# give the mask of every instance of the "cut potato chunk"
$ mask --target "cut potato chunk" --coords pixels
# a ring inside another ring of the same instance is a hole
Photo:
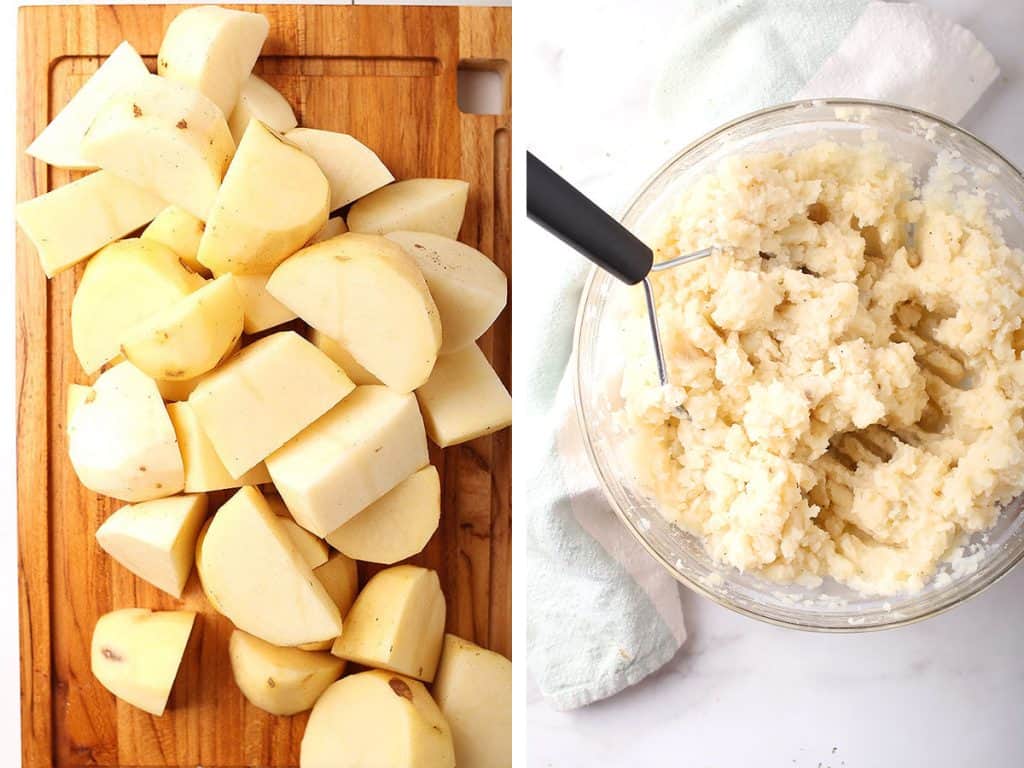
[[[202,380],[212,371],[194,378],[181,380],[154,380],[164,400],[171,402],[183,401],[187,399]],[[241,337],[231,347],[218,364],[219,365],[238,352],[242,344]]]
[[[91,658],[92,673],[103,686],[120,699],[153,715],[159,716],[163,714],[193,627],[196,614],[192,611],[153,611],[137,608],[128,608],[107,613],[97,621],[92,637]]]
[[[145,501],[178,493],[184,487],[184,469],[173,427],[155,384],[130,363],[122,363],[103,373],[75,410],[68,426],[70,460],[80,481],[90,490],[129,502]]]
[[[175,597],[180,598],[193,565],[196,539],[206,516],[207,501],[205,494],[190,494],[153,500],[120,508],[104,521],[95,534],[99,546],[122,565],[140,578]]]
[[[185,492],[195,493],[238,488],[247,485],[258,485],[271,482],[264,462],[260,463],[237,479],[232,477],[220,460],[208,438],[202,430],[190,404],[186,402],[173,402],[166,406],[176,434],[184,464],[185,476]]]
[[[288,536],[280,518],[275,516],[257,489],[248,486],[241,489],[216,512],[203,540],[200,573],[204,587],[223,614],[240,629],[275,645],[292,646],[337,637],[341,632],[341,619],[338,609]]]
[[[121,349],[126,358],[153,378],[163,380],[185,380],[195,378],[213,369],[241,337],[244,318],[242,299],[229,273],[217,278],[135,326],[124,334]]]
[[[507,658],[448,633],[445,637],[441,661],[432,688],[434,699],[448,723],[453,737],[457,765],[461,768],[512,768],[512,664]]]
[[[42,268],[47,277],[52,277],[89,257],[100,249],[149,222],[166,204],[160,197],[105,171],[98,171],[40,196],[20,203],[15,208],[16,221],[36,248]]]
[[[218,193],[199,247],[198,260],[215,273],[266,274],[305,244],[328,220],[329,184],[315,161],[257,120],[249,123]]]
[[[368,385],[381,384],[380,380],[358,363],[352,355],[336,341],[320,331],[312,328],[309,339],[323,352],[340,366],[354,383],[358,385]]]
[[[506,305],[508,290],[506,277],[500,268],[479,251],[467,245],[435,234],[402,231],[389,233],[387,237],[398,244],[415,260],[423,275],[439,312],[442,328],[443,342],[439,353],[447,354],[461,349],[473,343],[490,327]]]
[[[446,608],[437,573],[417,566],[401,565],[381,571],[372,577],[357,597],[346,618],[345,629],[332,648],[334,655],[363,665],[392,671],[429,682],[433,680],[442,648]]]
[[[250,121],[256,119],[275,131],[284,133],[296,127],[297,121],[291,106],[285,98],[272,86],[260,77],[250,74],[242,86],[236,103],[228,121],[229,128],[236,143],[239,143]]]
[[[345,233],[348,231],[347,227],[341,216],[329,218],[322,228],[306,243],[309,245],[321,242]]]
[[[440,481],[436,468],[430,465],[415,473],[326,537],[327,543],[353,559],[389,565],[421,552],[438,527],[440,512]]]
[[[201,6],[184,10],[175,17],[168,26],[157,57],[158,75],[183,84],[204,94],[215,103],[225,117],[231,114],[243,85],[249,76],[269,31],[269,21],[261,14],[226,9],[216,6]]]
[[[235,682],[248,701],[258,708],[275,715],[291,715],[308,710],[326,689],[342,675],[346,663],[327,653],[314,653],[292,648],[278,647],[237,629],[232,632],[229,643],[229,655]]]
[[[188,399],[203,429],[227,470],[234,476],[239,476],[253,467],[326,412],[354,389],[354,385],[339,367],[307,341],[294,332],[286,331],[265,337],[246,347],[201,381]]]
[[[314,573],[338,607],[343,621],[349,611],[358,591],[358,581],[357,566],[355,561],[340,553],[332,553],[326,563],[314,569]],[[303,644],[297,647],[303,650],[321,651],[330,649],[333,645],[334,638],[314,643]]]
[[[88,263],[73,299],[71,317],[73,346],[82,367],[89,375],[120,354],[120,346],[127,331],[186,296],[206,282],[201,277],[183,267],[175,253],[165,246],[149,240],[129,239],[109,244]]]
[[[204,575],[208,570],[203,555],[203,545],[211,523],[213,519],[209,518],[202,527],[196,540],[195,559],[195,564],[196,570],[199,575],[200,585],[205,596],[215,610],[219,613],[223,615],[224,611],[214,594],[209,591],[206,586],[207,577]]]
[[[224,118],[214,103],[197,91],[154,75],[148,75],[106,103],[88,130],[82,144],[84,155],[99,166],[160,196],[168,202],[178,205],[200,219],[206,220],[219,186],[234,152],[234,144]]]
[[[414,396],[399,394],[383,386],[359,387],[320,419],[266,459],[268,469],[275,485],[297,523],[319,536],[326,536],[428,462],[428,455],[422,420]]]
[[[160,212],[141,234],[142,238],[156,241],[165,245],[175,252],[186,267],[198,273],[207,273],[206,269],[198,262],[197,255],[199,242],[205,227],[204,222],[179,206],[171,205]]]
[[[69,384],[66,402],[66,417],[65,430],[69,426],[75,411],[82,402],[89,396],[92,391],[92,386],[71,383],[73,384]]]
[[[421,178],[400,181],[380,189],[360,199],[352,206],[347,219],[347,225],[352,232],[383,234],[396,231],[432,232],[455,240],[461,228],[468,196],[469,184],[462,180]]]
[[[499,431],[512,424],[512,403],[511,396],[480,349],[475,344],[458,352],[440,357],[428,382],[416,391],[428,434],[433,442],[443,448]]]
[[[365,768],[369,766],[393,768],[455,768],[455,758],[451,735],[447,724],[427,690],[420,682],[387,672],[375,670],[348,676],[330,686],[314,704],[302,741],[300,759],[300,768]]]
[[[287,535],[311,569],[315,569],[327,562],[329,553],[327,544],[321,539],[315,536],[301,527],[290,518],[282,517],[278,515]]]
[[[296,314],[282,304],[265,289],[270,275],[235,275],[236,286],[241,294],[244,307],[244,329],[247,334],[254,334],[267,329],[296,319]]]
[[[93,169],[98,167],[82,154],[81,145],[84,135],[100,109],[107,101],[150,73],[141,57],[127,41],[122,41],[118,46],[56,116],[26,149],[26,153],[53,166],[82,170]]]
[[[410,392],[428,379],[441,344],[441,326],[436,306],[416,264],[399,246],[383,237],[348,233],[301,250],[278,267],[267,284],[268,291],[310,325],[336,340],[363,366],[388,386],[400,392]]]
[[[316,161],[327,178],[331,189],[330,209],[335,210],[364,196],[394,181],[394,177],[372,150],[348,134],[308,128],[296,128],[286,133],[286,138],[296,144]]]

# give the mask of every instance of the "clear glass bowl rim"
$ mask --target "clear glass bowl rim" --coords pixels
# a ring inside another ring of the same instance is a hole
[[[874,632],[914,624],[946,612],[983,592],[1008,574],[1024,557],[1024,546],[999,569],[965,595],[954,595],[922,613],[873,625],[821,625],[777,618],[745,607],[682,573],[652,545],[643,532],[623,511],[612,492],[603,467],[596,454],[580,385],[584,374],[581,368],[579,351],[585,314],[599,269],[595,266],[588,273],[580,297],[573,334],[572,356],[574,401],[577,420],[588,460],[598,480],[605,498],[617,516],[631,534],[656,561],[681,584],[720,605],[742,615],[779,627],[831,634]],[[808,106],[871,107],[886,109],[933,121],[976,142],[1003,162],[1024,181],[1024,173],[999,151],[971,132],[935,114],[896,103],[868,99],[848,98],[823,98],[785,102],[742,115],[715,128],[688,144],[667,160],[641,184],[625,205],[617,219],[622,221],[645,193],[673,165],[687,154],[731,129],[751,120],[775,113],[797,110]]]

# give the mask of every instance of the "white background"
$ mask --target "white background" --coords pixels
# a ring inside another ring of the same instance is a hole
[[[1024,761],[1024,570],[1020,569],[955,611],[912,627],[867,635],[823,636],[776,628],[741,617],[682,589],[689,638],[683,650],[667,668],[619,696],[573,713],[556,713],[545,704],[532,682],[528,690],[528,751],[530,768],[567,768],[670,765],[693,768],[1020,768]],[[631,169],[625,158],[638,155],[632,123],[645,117],[647,85],[642,69],[666,24],[674,3],[636,0],[619,4],[630,12],[611,13],[608,1],[591,4],[589,14],[535,13],[517,28],[519,111],[526,121],[528,146],[609,209],[617,212],[655,165]],[[927,4],[971,29],[994,54],[1003,74],[962,123],[1008,156],[1020,168],[1024,164],[1024,3],[1020,0],[927,0]],[[594,75],[585,93],[562,89],[566,68],[594,66]],[[532,258],[544,241],[522,232],[519,258]],[[566,52],[565,40],[590,48],[577,57]],[[528,311],[520,291],[516,313]]]
[[[12,768],[21,763],[20,740],[20,702],[16,517],[16,481],[15,462],[16,440],[15,400],[14,265],[14,221],[12,213],[0,215],[7,223],[6,248],[2,249],[6,260],[6,279],[0,279],[0,314],[7,321],[0,321],[0,413],[0,554],[0,768]],[[15,3],[10,0],[0,0],[0,21],[2,32],[0,95],[7,108],[5,121],[0,125],[0,161],[6,181],[0,189],[0,211],[12,212],[15,201],[14,167],[16,91],[16,56],[17,24]],[[407,5],[511,5],[511,0],[379,0],[373,3],[356,0],[350,4]],[[50,5],[73,4],[62,0],[22,3],[26,5]],[[278,4],[298,4],[293,0],[272,0]],[[517,695],[521,704],[523,697],[521,685]],[[517,633],[516,648],[523,648]],[[328,4],[310,0],[306,4]],[[113,4],[124,4],[122,0],[113,0]]]

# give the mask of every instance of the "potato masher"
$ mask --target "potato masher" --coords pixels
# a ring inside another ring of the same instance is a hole
[[[599,267],[630,286],[642,282],[650,331],[660,383],[663,387],[669,383],[664,353],[659,330],[652,286],[648,278],[651,271],[660,271],[690,263],[709,256],[713,249],[707,248],[654,264],[653,251],[629,231],[531,153],[527,151],[527,215]]]

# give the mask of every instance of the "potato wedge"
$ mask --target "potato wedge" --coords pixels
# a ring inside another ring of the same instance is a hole
[[[47,277],[52,277],[86,259],[105,246],[125,236],[154,218],[166,204],[160,197],[106,171],[99,171],[32,199],[19,203],[14,210],[17,222],[36,248],[42,269]]]
[[[97,167],[82,154],[81,145],[84,135],[98,112],[110,98],[131,87],[140,79],[150,74],[141,57],[127,41],[123,41],[110,55],[28,147],[25,153],[53,166],[81,170],[93,169]]]
[[[330,411],[266,459],[268,469],[276,487],[296,522],[318,536],[325,536],[389,491],[408,476],[429,462],[422,421],[414,396],[398,394],[382,385],[357,388]]]
[[[353,382],[359,385],[373,385],[382,383],[379,379],[360,365],[350,353],[336,341],[320,331],[312,328],[309,338],[317,347],[341,367]]]
[[[364,367],[388,386],[400,392],[409,392],[424,383],[432,370],[441,341],[441,327],[436,306],[416,264],[399,246],[383,237],[348,233],[301,250],[276,269],[267,284],[267,290],[308,324],[336,340]]]
[[[206,520],[199,533],[196,541],[195,556],[195,565],[197,573],[199,577],[201,588],[206,598],[217,612],[224,615],[223,608],[216,598],[215,594],[208,590],[206,586],[206,581],[207,577],[204,575],[208,569],[206,562],[203,558],[203,545],[211,523],[213,519],[212,517]]]
[[[236,627],[275,645],[292,646],[337,637],[341,632],[341,618],[337,607],[289,538],[280,519],[272,513],[259,491],[248,485],[237,492],[215,514],[202,542],[202,567],[200,571],[204,589]]]
[[[316,161],[327,178],[331,189],[330,210],[335,210],[364,196],[394,181],[394,177],[372,150],[351,136],[346,134],[302,127],[289,130],[285,137],[293,142]]]
[[[118,355],[124,335],[131,329],[163,309],[172,305],[205,283],[202,278],[181,265],[175,253],[165,246],[149,240],[129,239],[109,244],[88,263],[73,299],[71,317],[73,346],[83,370],[90,375]]]
[[[168,247],[176,253],[186,267],[205,276],[209,276],[208,270],[198,262],[197,255],[199,242],[205,227],[204,222],[179,206],[171,205],[160,212],[141,234],[141,238],[157,241]]]
[[[154,75],[148,75],[106,103],[89,128],[82,143],[82,151],[90,161],[188,211],[205,222],[235,149],[226,121],[214,103],[197,91]]]
[[[193,565],[197,535],[206,517],[207,501],[205,494],[190,494],[157,499],[123,507],[114,512],[96,531],[96,540],[100,547],[123,566],[140,578],[175,597],[180,598]]]
[[[241,337],[244,319],[243,303],[232,276],[228,274],[212,280],[168,307],[161,310],[127,331],[122,337],[121,351],[127,359],[153,378],[163,380],[185,380],[195,378],[213,369],[224,356]]]
[[[512,768],[512,664],[507,658],[450,634],[446,634],[440,663],[432,688],[433,697],[449,725],[453,738],[457,765],[461,768]]]
[[[401,565],[380,571],[372,577],[357,597],[345,620],[345,629],[332,648],[333,655],[367,666],[388,670],[429,682],[434,678],[442,647],[446,608],[437,573],[417,566]]]
[[[417,681],[387,672],[375,670],[348,676],[331,685],[314,704],[302,741],[300,759],[300,768],[365,768],[369,766],[393,768],[455,768],[455,758],[451,735],[447,724],[424,686]]]
[[[443,448],[499,431],[512,424],[512,401],[509,393],[478,346],[474,344],[460,351],[440,357],[428,382],[416,391],[428,435],[434,443]]]
[[[384,187],[360,199],[352,205],[346,222],[350,231],[359,233],[384,234],[395,231],[432,232],[455,240],[461,228],[468,196],[469,184],[464,181],[452,179],[440,179],[420,178],[403,180]]]
[[[254,334],[296,319],[296,314],[282,304],[265,289],[270,275],[234,275],[236,286],[241,294],[244,307],[244,329],[247,334]]]
[[[214,202],[199,248],[198,260],[216,275],[231,272],[241,274],[269,274],[280,263],[299,249],[326,223],[328,216],[329,187],[326,179],[314,160],[255,119],[249,123]]]
[[[355,561],[340,553],[335,552],[330,554],[328,561],[318,567],[314,568],[314,573],[338,607],[343,622],[358,592],[358,579],[357,566]],[[299,645],[300,650],[315,651],[329,650],[333,645],[335,638],[329,640]]]
[[[493,323],[507,303],[508,287],[505,273],[481,252],[467,245],[435,234],[402,231],[387,234],[387,238],[399,244],[407,254],[415,260],[422,273],[439,311],[443,341],[439,354],[448,354],[462,349],[476,341]]]
[[[292,715],[310,709],[323,692],[342,675],[346,663],[327,653],[317,653],[272,645],[258,638],[236,629],[232,632],[229,642],[229,656],[235,682],[248,701],[258,708],[275,715]]]
[[[239,476],[259,463],[316,420],[352,391],[355,387],[339,367],[307,341],[294,332],[284,331],[265,337],[246,347],[201,381],[189,397],[189,401],[203,431],[208,436],[224,466],[232,476]]]
[[[158,75],[204,93],[218,107],[225,118],[231,114],[243,85],[250,74],[269,31],[269,21],[261,14],[226,9],[216,6],[200,6],[181,11],[168,25],[157,57]]]
[[[229,129],[237,145],[240,141],[250,121],[255,118],[278,133],[284,133],[296,127],[297,121],[291,106],[288,102],[274,87],[258,76],[250,74],[242,86],[237,100],[228,120]]]
[[[124,362],[106,371],[100,376],[73,413],[68,426],[69,457],[79,479],[89,490],[129,502],[137,502],[169,496],[182,490],[184,485],[184,469],[174,430],[155,384],[130,363]]]
[[[172,402],[167,405],[167,411],[175,430],[185,469],[185,493],[196,493],[239,488],[246,485],[258,485],[271,482],[265,464],[261,462],[238,478],[232,477],[218,457],[209,439],[202,430],[190,404],[186,402]]]
[[[93,631],[91,649],[91,672],[103,686],[118,698],[155,716],[163,714],[191,633],[196,614],[192,611],[153,611],[137,608],[128,608],[107,613],[99,618]]]
[[[278,516],[289,538],[302,557],[313,570],[327,563],[329,552],[327,544],[321,539],[301,527],[289,517]]]
[[[334,548],[356,560],[389,565],[412,556],[422,551],[438,526],[440,514],[440,481],[436,467],[430,465],[416,472],[327,536],[327,542]]]

